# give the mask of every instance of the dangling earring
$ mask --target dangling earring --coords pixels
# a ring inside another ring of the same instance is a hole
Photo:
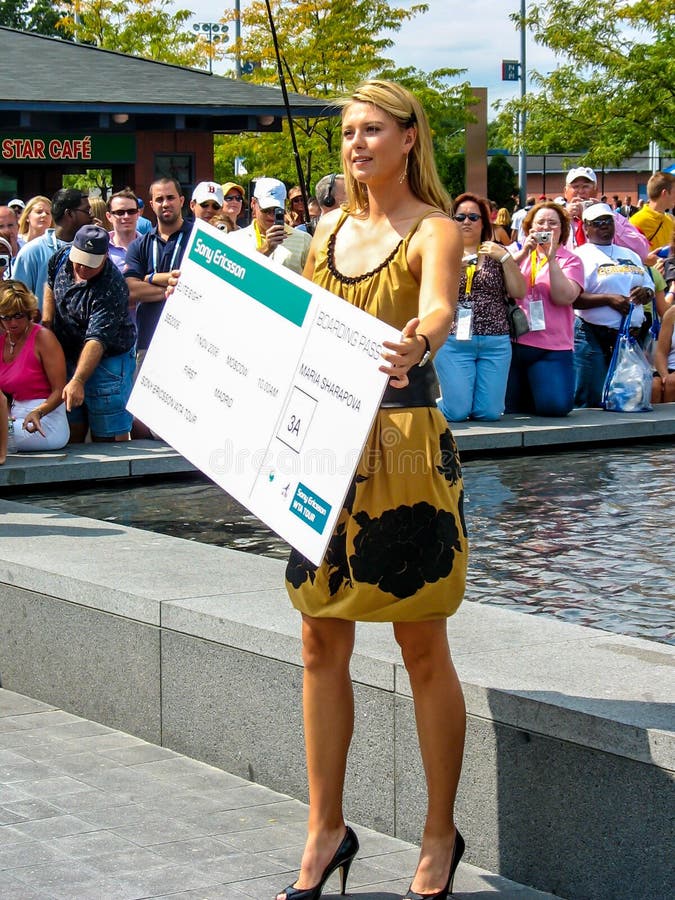
[[[408,162],[408,154],[405,154],[405,160],[404,169],[402,173],[399,178],[399,184],[403,184],[407,178]]]

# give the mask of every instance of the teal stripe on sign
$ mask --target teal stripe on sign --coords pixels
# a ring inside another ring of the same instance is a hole
[[[190,259],[228,283],[234,285],[269,309],[298,326],[302,326],[311,300],[311,294],[299,287],[283,280],[251,259],[201,231],[193,244],[189,255]]]

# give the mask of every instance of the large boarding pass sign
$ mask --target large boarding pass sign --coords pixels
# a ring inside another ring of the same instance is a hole
[[[228,246],[226,235],[196,222],[183,259],[179,284],[166,304],[129,402],[129,409],[184,456],[315,564],[321,561],[386,386],[387,376],[380,372],[382,341],[399,339],[399,332],[257,253]]]

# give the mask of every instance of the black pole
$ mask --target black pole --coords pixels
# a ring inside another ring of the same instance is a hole
[[[273,18],[269,0],[265,0],[277,64],[278,75],[283,97],[292,145],[298,180],[303,200],[304,214],[304,222],[309,230],[311,223],[309,214],[307,189],[298,149],[294,126],[291,114],[290,106],[279,48],[276,30]]]

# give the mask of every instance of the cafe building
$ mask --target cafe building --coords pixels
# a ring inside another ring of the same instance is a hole
[[[0,52],[4,73],[0,102],[0,204],[15,196],[25,200],[40,193],[49,197],[62,186],[62,176],[97,169],[111,169],[114,190],[129,186],[145,198],[151,182],[161,175],[175,176],[188,196],[196,182],[213,179],[213,135],[247,132],[280,132],[285,111],[281,90],[191,69],[7,28],[0,28]],[[322,101],[295,93],[289,95],[292,116],[312,117],[337,114]]]

